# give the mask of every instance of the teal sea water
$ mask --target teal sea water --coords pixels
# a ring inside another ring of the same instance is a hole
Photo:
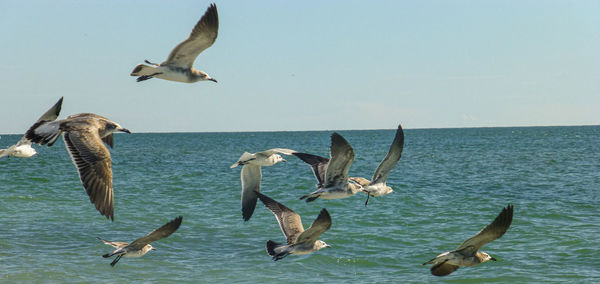
[[[328,157],[330,131],[298,132],[137,134],[115,135],[115,147],[112,151],[115,197],[115,222],[108,221],[97,212],[86,195],[61,139],[52,147],[37,147],[39,154],[29,159],[0,159],[0,282],[81,282],[98,283],[157,282],[256,283],[369,282],[421,283],[441,280],[462,283],[499,282],[531,283],[600,282],[600,126],[569,127],[490,128],[405,130],[404,155],[387,180],[397,193],[371,199],[368,207],[364,206],[366,196],[362,194],[345,199],[304,202],[299,197],[314,190],[315,180],[308,166],[295,157],[286,157],[289,162],[263,168],[262,192],[291,208],[302,216],[306,228],[323,208],[327,208],[333,220],[332,228],[320,237],[333,247],[305,256],[289,256],[275,263],[265,252],[265,242],[270,239],[280,242],[284,239],[273,215],[259,201],[251,221],[243,222],[240,209],[240,168],[228,168],[244,151],[255,152],[277,147],[284,147]],[[444,278],[434,277],[422,263],[445,251],[453,249],[487,225],[509,202],[515,205],[513,224],[505,235],[481,249],[499,260],[474,267],[462,268]],[[350,170],[351,175],[370,178],[392,142],[395,130],[339,131],[355,149],[356,158]],[[133,241],[179,215],[183,216],[182,226],[172,236],[152,244],[158,249],[141,258],[123,258],[113,269],[101,255],[112,250],[95,237],[118,241]],[[3,134],[0,144],[3,148],[17,141],[21,136]]]

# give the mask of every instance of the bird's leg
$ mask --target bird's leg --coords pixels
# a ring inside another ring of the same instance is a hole
[[[367,195],[368,196],[366,201],[365,204],[365,208],[367,206],[369,201],[370,195],[368,192]]]
[[[149,60],[144,60],[145,62],[146,63],[152,65],[157,66],[160,64],[150,62]]]
[[[110,264],[113,268],[115,264],[119,261],[122,256],[123,255],[118,255]]]

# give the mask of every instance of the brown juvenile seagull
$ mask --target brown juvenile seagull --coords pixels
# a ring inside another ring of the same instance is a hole
[[[461,266],[474,266],[490,260],[496,261],[497,260],[484,252],[478,252],[479,249],[486,244],[501,237],[507,230],[512,222],[513,214],[513,206],[509,204],[507,207],[503,208],[502,212],[498,215],[494,221],[483,229],[475,236],[463,242],[456,250],[443,253],[439,255],[422,265],[430,264],[434,264],[431,268],[431,273],[436,276],[445,276],[457,270]]]
[[[171,52],[167,60],[159,64],[152,63],[147,60],[144,61],[152,66],[141,64],[136,66],[130,75],[133,76],[139,76],[136,81],[139,82],[150,79],[154,77],[167,80],[189,83],[208,80],[218,82],[203,71],[193,68],[193,64],[197,56],[203,51],[211,46],[217,38],[219,25],[217,9],[215,4],[211,4],[201,19],[199,20],[188,38],[175,47]]]
[[[113,148],[113,131],[131,132],[128,130],[102,116],[90,113],[84,113],[69,116],[66,119],[35,124],[26,132],[25,137],[34,143],[45,144],[52,146],[58,137],[63,133],[63,140],[73,162],[77,169],[84,188],[89,196],[91,203],[94,203],[97,210],[108,219],[114,220],[113,207],[113,189],[111,156],[103,141]]]
[[[113,266],[119,261],[121,257],[131,258],[136,257],[141,257],[151,250],[155,250],[155,248],[150,245],[150,243],[167,237],[177,230],[180,226],[182,221],[182,216],[179,216],[161,227],[153,231],[147,235],[134,241],[130,244],[125,242],[115,242],[104,240],[98,237],[103,243],[114,247],[116,250],[111,253],[103,255],[104,259],[116,255],[118,256],[109,264]]]
[[[361,191],[362,186],[354,182],[350,182],[348,175],[350,167],[354,160],[354,153],[353,149],[347,141],[342,136],[337,133],[332,133],[331,138],[330,154],[331,158],[327,162],[326,166],[320,164],[325,158],[320,157],[304,153],[292,153],[307,162],[309,157],[312,157],[317,164],[312,164],[309,162],[320,185],[317,190],[309,194],[300,197],[301,200],[306,198],[306,202],[310,202],[319,198],[324,199],[336,199],[349,197]],[[321,173],[324,168],[324,175]]]
[[[331,227],[331,218],[327,210],[323,208],[317,218],[307,230],[304,230],[300,216],[294,211],[272,199],[258,192],[256,193],[265,206],[274,214],[279,224],[280,228],[287,240],[287,244],[283,244],[268,240],[266,244],[267,253],[276,261],[290,254],[300,255],[309,254],[326,247],[331,247],[324,242],[318,239],[320,235]]]

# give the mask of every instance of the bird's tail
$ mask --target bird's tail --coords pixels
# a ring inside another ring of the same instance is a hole
[[[272,256],[273,260],[276,261],[283,258],[289,254],[290,253],[286,250],[281,250],[280,248],[284,247],[285,245],[275,242],[271,240],[268,240],[266,244],[267,253],[271,256]]]
[[[5,152],[7,152],[6,149],[0,149],[0,157],[3,157],[9,155]]]
[[[152,66],[150,66],[143,64],[138,64],[133,70],[130,75],[131,76],[148,76],[156,73],[156,68]]]

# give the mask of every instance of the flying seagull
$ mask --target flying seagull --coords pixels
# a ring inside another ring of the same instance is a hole
[[[154,77],[167,80],[189,83],[207,80],[217,82],[217,80],[211,77],[206,73],[200,70],[193,68],[193,64],[197,56],[203,51],[211,46],[217,38],[219,25],[217,9],[215,4],[211,4],[193,29],[189,37],[174,48],[171,52],[167,60],[159,64],[144,60],[148,65],[140,64],[136,66],[130,75],[133,76],[138,76],[137,82],[139,82],[150,79]]]
[[[91,202],[95,204],[97,210],[108,219],[114,220],[113,207],[113,189],[111,156],[103,141],[113,148],[113,132],[119,131],[129,133],[130,131],[102,116],[90,113],[83,113],[70,116],[62,120],[37,123],[28,130],[25,137],[34,143],[47,144],[51,147],[62,133],[63,139],[72,161],[78,170],[79,176]]]
[[[136,240],[131,243],[123,242],[114,242],[105,240],[98,237],[103,243],[114,247],[116,249],[111,253],[105,254],[101,257],[108,258],[114,255],[118,256],[109,264],[114,267],[121,257],[131,258],[136,257],[140,257],[144,255],[149,251],[155,249],[150,243],[167,237],[177,230],[180,226],[182,221],[182,216],[179,216],[157,229],[147,235]]]
[[[457,270],[461,266],[474,266],[490,260],[496,261],[497,260],[484,252],[478,252],[479,249],[486,244],[501,237],[507,230],[512,222],[513,214],[513,206],[509,204],[508,206],[504,208],[491,224],[488,225],[473,237],[463,242],[456,250],[443,253],[439,255],[422,265],[433,264],[431,268],[431,273],[436,276],[445,276]]]
[[[267,253],[276,261],[290,254],[301,255],[312,253],[326,247],[331,247],[327,244],[317,238],[331,227],[331,218],[327,210],[323,208],[317,218],[307,230],[304,230],[300,216],[294,211],[272,199],[258,192],[256,193],[265,206],[274,214],[287,241],[287,244],[278,243],[268,239],[266,245]]]
[[[0,157],[7,156],[10,158],[11,156],[20,157],[30,157],[37,154],[36,150],[31,147],[32,141],[26,138],[25,134],[17,143],[5,149],[0,149]],[[63,101],[63,97],[61,97],[56,104],[52,107],[40,117],[32,127],[37,125],[56,120],[60,113]]]
[[[244,221],[248,221],[251,217],[255,208],[257,200],[257,196],[254,192],[260,192],[260,186],[262,174],[261,171],[261,166],[271,166],[279,162],[283,162],[287,161],[279,154],[291,155],[297,151],[283,148],[275,148],[268,150],[252,154],[244,152],[237,162],[230,166],[232,169],[242,164],[241,177],[242,189],[241,196],[242,214]]]
[[[334,132],[331,136],[331,141],[330,154],[331,158],[327,164],[325,174],[321,180],[320,176],[321,170],[325,166],[317,166],[319,173],[315,172],[315,166],[311,165],[317,179],[322,186],[312,193],[300,197],[301,200],[306,198],[306,202],[311,202],[318,198],[327,199],[336,199],[349,197],[362,190],[362,186],[353,182],[350,182],[348,176],[349,169],[354,159],[354,152],[351,146],[342,136]],[[302,155],[295,155],[302,158]]]
[[[368,195],[365,205],[366,207],[371,196],[375,197],[380,196],[394,192],[392,188],[386,185],[386,181],[389,174],[392,169],[397,163],[401,157],[404,143],[404,132],[400,124],[397,129],[395,137],[386,156],[376,169],[371,181],[360,177],[352,177],[349,179],[363,186],[363,191]]]

